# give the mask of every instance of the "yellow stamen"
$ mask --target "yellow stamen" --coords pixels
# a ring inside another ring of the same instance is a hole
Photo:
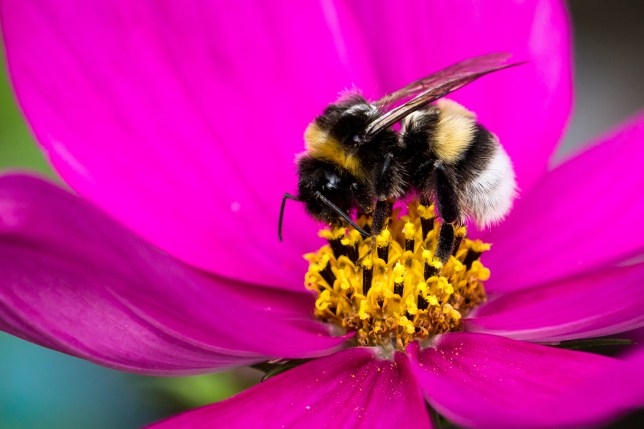
[[[322,230],[319,235],[330,242],[316,252],[304,255],[310,265],[305,278],[306,286],[316,294],[315,315],[320,319],[356,333],[355,340],[359,345],[376,345],[391,349],[402,349],[411,341],[427,339],[439,333],[462,329],[462,319],[471,310],[485,300],[483,282],[489,279],[490,272],[479,260],[480,254],[490,249],[490,244],[467,239],[465,226],[455,229],[457,247],[445,265],[434,257],[440,222],[435,218],[433,206],[411,204],[405,216],[400,216],[400,210],[395,211],[384,230],[375,238],[377,251],[370,252],[372,238],[364,238],[352,228],[336,228]],[[369,219],[362,215],[356,222],[361,226],[368,225]]]

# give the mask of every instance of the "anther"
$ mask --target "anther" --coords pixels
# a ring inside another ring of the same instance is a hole
[[[423,239],[426,239],[429,232],[433,230],[434,226],[434,218],[421,218],[421,225],[422,235]]]
[[[455,236],[454,246],[452,252],[452,256],[456,256],[461,244],[464,237],[465,236],[458,233]]]
[[[357,262],[359,255],[359,248],[357,243],[352,244],[354,245],[350,245],[346,246],[347,253],[347,257],[355,264]]]
[[[424,280],[426,280],[433,276],[437,276],[440,272],[442,268],[443,264],[439,261],[434,258],[432,254],[429,250],[425,250],[422,252],[422,256],[425,262],[424,267]]]
[[[481,255],[481,252],[475,251],[469,248],[463,262],[467,269],[471,268],[474,261],[478,259]]]
[[[343,250],[348,258],[355,264],[357,263],[359,256],[359,246],[360,234],[356,230],[351,230],[346,233],[344,238],[341,239],[341,242],[345,250]]]
[[[391,233],[388,229],[384,229],[376,238],[377,254],[379,258],[388,263],[389,247],[391,240]]]
[[[331,268],[330,264],[327,264],[320,272],[320,274],[330,287],[333,288],[336,278],[336,277]]]
[[[425,310],[428,308],[429,304],[427,300],[421,295],[423,294],[418,294],[418,299],[417,308],[420,310]]]
[[[414,251],[415,244],[415,240],[411,239],[413,240],[405,240],[405,250],[408,251]]]
[[[347,256],[347,252],[346,251],[345,246],[342,245],[340,237],[336,239],[330,239],[328,240],[332,250],[336,259],[340,258],[340,256]]]
[[[439,273],[439,267],[433,263],[427,262],[426,262],[424,266],[424,274],[425,280],[429,279],[430,277],[435,276]]]
[[[394,294],[397,294],[402,297],[404,289],[404,281],[405,269],[403,265],[398,262],[393,269],[394,283]]]
[[[418,214],[420,218],[421,228],[421,232],[423,241],[427,239],[427,235],[433,230],[434,226],[434,216],[433,207],[426,198],[422,198],[420,203],[417,208]]]
[[[403,283],[394,283],[394,294],[397,294],[402,297],[404,289],[404,287]]]
[[[367,295],[372,285],[373,275],[373,268],[370,266],[364,266],[362,272],[363,270],[362,283],[362,292],[364,296],[368,296]]]
[[[388,261],[389,246],[388,245],[384,247],[378,247],[377,249],[377,253],[378,257],[386,262]]]
[[[405,238],[405,250],[413,252],[415,245],[415,239],[416,231],[413,223],[407,222],[404,227],[403,231]]]

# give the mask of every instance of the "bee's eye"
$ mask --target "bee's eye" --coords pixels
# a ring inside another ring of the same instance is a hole
[[[341,178],[336,174],[325,172],[326,183],[324,185],[324,189],[328,190],[337,189],[341,181]]]

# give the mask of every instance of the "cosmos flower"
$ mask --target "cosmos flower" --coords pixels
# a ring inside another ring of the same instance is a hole
[[[589,150],[547,173],[547,164],[567,120],[571,100],[569,28],[564,6],[559,1],[473,2],[348,3],[332,2],[283,4],[278,7],[235,2],[224,7],[194,2],[110,2],[1,0],[0,17],[10,73],[19,100],[34,133],[61,177],[78,195],[31,175],[11,174],[0,177],[0,328],[23,339],[113,368],[151,375],[196,374],[280,358],[312,359],[230,399],[160,422],[158,428],[265,426],[431,427],[425,401],[455,423],[473,427],[550,427],[596,424],[644,404],[644,389],[643,374],[641,349],[623,360],[538,344],[604,336],[634,329],[644,324],[642,245],[644,202],[632,197],[644,181],[639,164],[644,116],[600,140]],[[355,85],[372,99],[454,61],[493,51],[509,52],[528,65],[489,76],[453,96],[478,114],[479,120],[498,135],[516,167],[521,197],[506,223],[481,237],[494,245],[482,258],[492,274],[486,285],[489,300],[463,320],[464,331],[446,333],[387,355],[378,347],[343,347],[350,336],[335,336],[313,316],[315,298],[303,288],[306,263],[301,256],[320,247],[316,224],[294,205],[287,213],[284,244],[277,243],[275,227],[281,194],[295,187],[293,155],[302,150],[302,130],[342,89]]]

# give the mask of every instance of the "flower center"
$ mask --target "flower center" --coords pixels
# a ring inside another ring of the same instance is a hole
[[[388,226],[376,238],[375,252],[370,252],[372,238],[364,238],[353,228],[337,228],[320,230],[320,235],[329,242],[316,252],[304,255],[310,265],[305,277],[306,287],[316,293],[315,316],[323,321],[334,324],[356,334],[354,338],[358,345],[380,346],[390,350],[402,350],[410,341],[421,341],[440,333],[461,329],[463,316],[486,299],[483,283],[491,273],[479,261],[480,255],[491,248],[489,244],[466,238],[466,227],[456,228],[454,249],[447,263],[443,265],[434,255],[441,223],[435,218],[433,205],[427,206],[413,202],[408,207],[408,214],[400,216],[401,209],[395,210],[388,222]],[[368,231],[372,220],[363,215],[356,223]]]

